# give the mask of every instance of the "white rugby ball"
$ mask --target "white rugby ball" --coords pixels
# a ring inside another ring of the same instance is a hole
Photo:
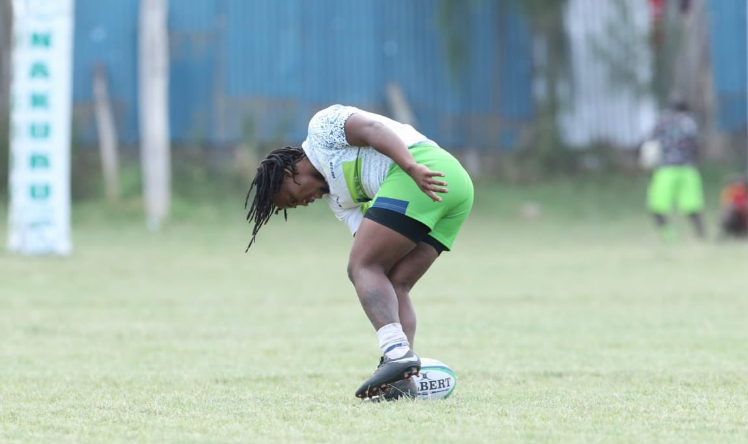
[[[657,139],[653,139],[644,142],[640,147],[639,164],[642,169],[652,169],[658,166],[662,159],[662,147],[660,143]]]
[[[453,370],[443,362],[433,359],[421,357],[421,364],[420,375],[412,378],[415,382],[418,388],[417,399],[447,399],[453,392],[456,385],[457,379]]]

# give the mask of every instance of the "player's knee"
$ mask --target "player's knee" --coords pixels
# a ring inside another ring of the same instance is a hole
[[[347,268],[347,273],[350,281],[355,285],[362,275],[367,273],[374,272],[379,268],[376,264],[372,264],[354,257],[350,257]]]
[[[355,285],[356,278],[356,274],[358,270],[357,265],[354,261],[349,259],[349,261],[347,267],[347,274],[350,281]]]

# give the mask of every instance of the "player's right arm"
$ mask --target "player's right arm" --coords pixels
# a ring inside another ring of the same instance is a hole
[[[353,146],[369,146],[393,160],[396,164],[412,178],[422,191],[430,197],[433,201],[438,202],[443,199],[435,193],[445,193],[449,191],[445,188],[448,184],[436,177],[444,177],[444,173],[431,171],[428,167],[417,163],[405,144],[395,133],[380,122],[370,117],[364,112],[357,112],[349,116],[344,127],[347,142]]]

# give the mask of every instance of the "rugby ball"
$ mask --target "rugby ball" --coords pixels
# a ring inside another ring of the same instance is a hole
[[[456,385],[457,379],[453,370],[443,362],[433,359],[421,357],[421,367],[419,376],[413,376],[412,378],[415,382],[418,390],[417,395],[417,399],[427,400],[434,399],[447,399],[453,392]]]
[[[645,142],[640,146],[639,163],[640,167],[644,169],[652,169],[658,166],[662,158],[662,147],[659,141],[654,139]]]

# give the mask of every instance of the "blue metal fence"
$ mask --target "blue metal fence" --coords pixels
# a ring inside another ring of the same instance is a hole
[[[137,23],[138,3],[131,0],[110,0],[106,2],[87,0],[78,0],[76,3],[74,49],[73,99],[74,103],[74,137],[85,143],[89,143],[96,137],[93,121],[92,88],[92,72],[95,65],[102,64],[107,68],[117,127],[122,140],[126,143],[131,143],[136,140],[137,130],[137,63]]]
[[[746,94],[746,0],[720,0],[708,2],[711,34],[710,48],[713,65],[714,83],[717,96],[718,113],[720,126],[724,131],[732,132],[746,128],[746,105],[748,98]]]
[[[511,149],[518,146],[521,133],[534,117],[533,78],[533,38],[527,22],[513,7],[517,2],[505,0],[466,1],[463,30],[468,53],[461,78],[450,78],[443,33],[437,19],[440,0],[171,0],[169,14],[170,58],[170,119],[172,140],[177,143],[196,143],[220,146],[238,143],[250,127],[261,142],[280,141],[297,144],[305,137],[307,120],[319,109],[333,103],[344,103],[387,114],[386,84],[397,81],[411,103],[421,131],[448,147]],[[92,111],[91,71],[96,64],[106,65],[121,142],[128,145],[137,144],[137,33],[139,0],[77,0],[74,67],[75,137],[83,144],[96,142]],[[720,127],[725,132],[740,132],[746,127],[746,0],[708,1],[711,53]]]
[[[420,130],[446,146],[511,147],[517,143],[516,133],[533,115],[530,31],[520,15],[502,0],[480,2],[471,12],[469,25],[464,29],[470,45],[467,66],[458,80],[450,78],[442,34],[437,27],[437,0],[314,0],[171,0],[169,14],[170,58],[170,118],[172,138],[177,143],[233,144],[240,140],[248,122],[258,130],[261,141],[283,139],[298,143],[305,137],[307,121],[315,111],[332,103],[345,103],[388,114],[385,92],[388,82],[399,82],[413,108]],[[91,99],[91,69],[97,62],[107,66],[120,139],[126,144],[137,144],[137,0],[76,0],[76,14],[74,99],[76,115],[75,134],[83,144],[95,141]]]

